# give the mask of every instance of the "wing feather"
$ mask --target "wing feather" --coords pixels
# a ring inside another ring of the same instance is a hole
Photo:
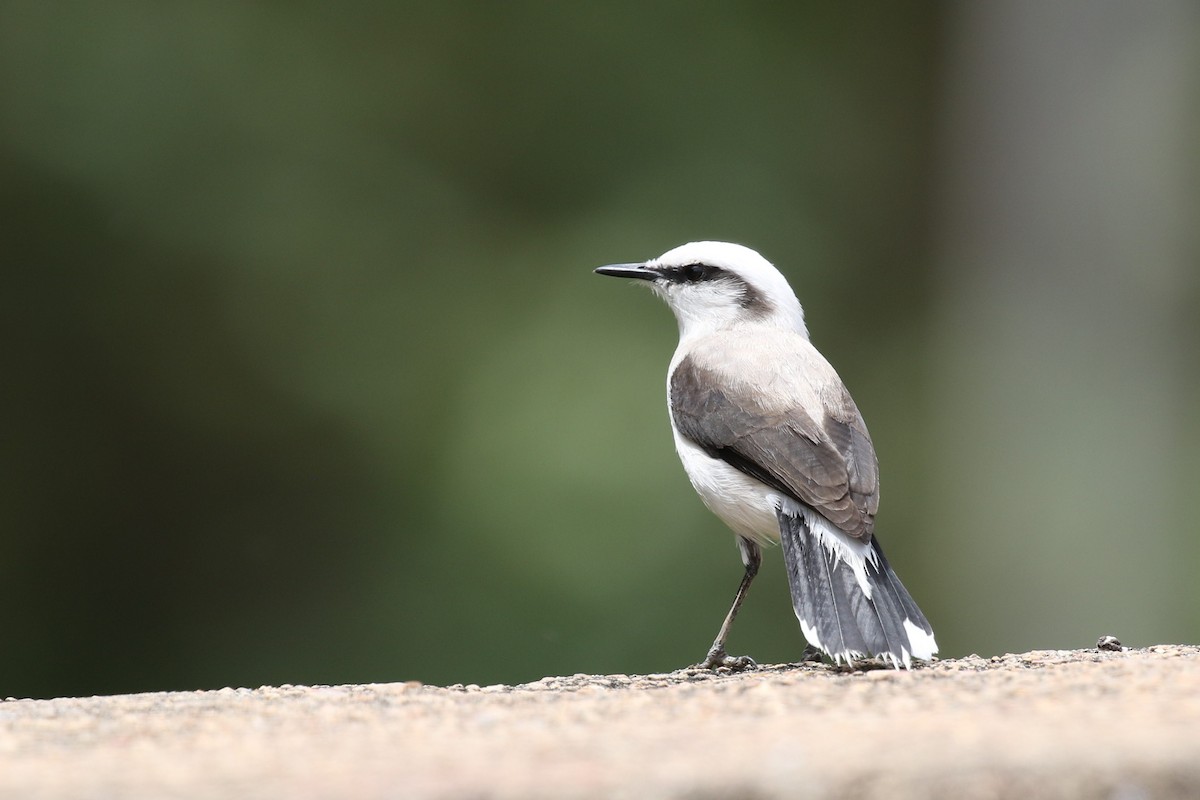
[[[865,541],[871,537],[878,504],[878,461],[860,414],[845,389],[835,405],[818,409],[792,408],[769,410],[725,384],[715,372],[702,368],[689,356],[681,360],[672,374],[669,387],[671,415],[678,431],[714,458],[718,458],[780,492],[816,510],[849,536]]]

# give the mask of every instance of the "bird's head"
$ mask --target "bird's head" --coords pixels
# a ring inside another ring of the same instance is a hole
[[[757,252],[741,245],[722,242],[693,242],[675,248],[648,262],[601,266],[594,271],[599,274],[645,281],[670,307],[678,321],[682,338],[750,324],[761,324],[793,330],[807,336],[801,305],[786,280],[778,270]]]

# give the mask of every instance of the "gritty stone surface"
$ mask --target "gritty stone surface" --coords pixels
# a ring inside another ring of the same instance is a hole
[[[667,674],[552,677],[517,686],[425,686],[415,682],[346,686],[290,686],[50,700],[0,701],[0,798],[594,798],[968,798],[1103,797],[1118,800],[1200,797],[1200,647],[1165,645],[1143,649],[1055,651],[942,660],[907,672],[880,669],[840,670],[818,664],[770,666],[737,675],[685,670]]]

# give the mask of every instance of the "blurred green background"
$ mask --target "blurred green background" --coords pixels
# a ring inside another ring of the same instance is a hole
[[[712,237],[752,245],[782,268],[805,305],[813,338],[853,390],[881,456],[883,495],[877,531],[898,571],[934,624],[944,656],[1091,645],[1104,633],[1134,645],[1200,641],[1199,537],[1193,509],[1199,488],[1200,14],[1194,4],[1105,2],[937,4],[447,3],[5,3],[0,5],[0,230],[3,236],[0,486],[0,696],[45,696],[269,684],[420,680],[442,684],[528,681],[556,673],[669,671],[703,657],[742,573],[732,538],[695,498],[672,451],[663,381],[676,336],[671,314],[647,293],[591,275],[597,264],[648,258],[685,241]],[[770,553],[729,645],[766,662],[795,660],[802,648],[777,553]]]

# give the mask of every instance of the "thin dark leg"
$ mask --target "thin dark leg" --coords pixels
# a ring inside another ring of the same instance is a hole
[[[745,565],[745,572],[730,609],[719,631],[717,637],[700,666],[710,669],[721,667],[727,667],[735,671],[740,671],[757,667],[756,663],[748,656],[733,657],[728,655],[725,648],[725,643],[734,620],[738,613],[748,590],[759,569],[761,562],[761,551],[757,544],[746,540],[740,540],[739,544]]]

